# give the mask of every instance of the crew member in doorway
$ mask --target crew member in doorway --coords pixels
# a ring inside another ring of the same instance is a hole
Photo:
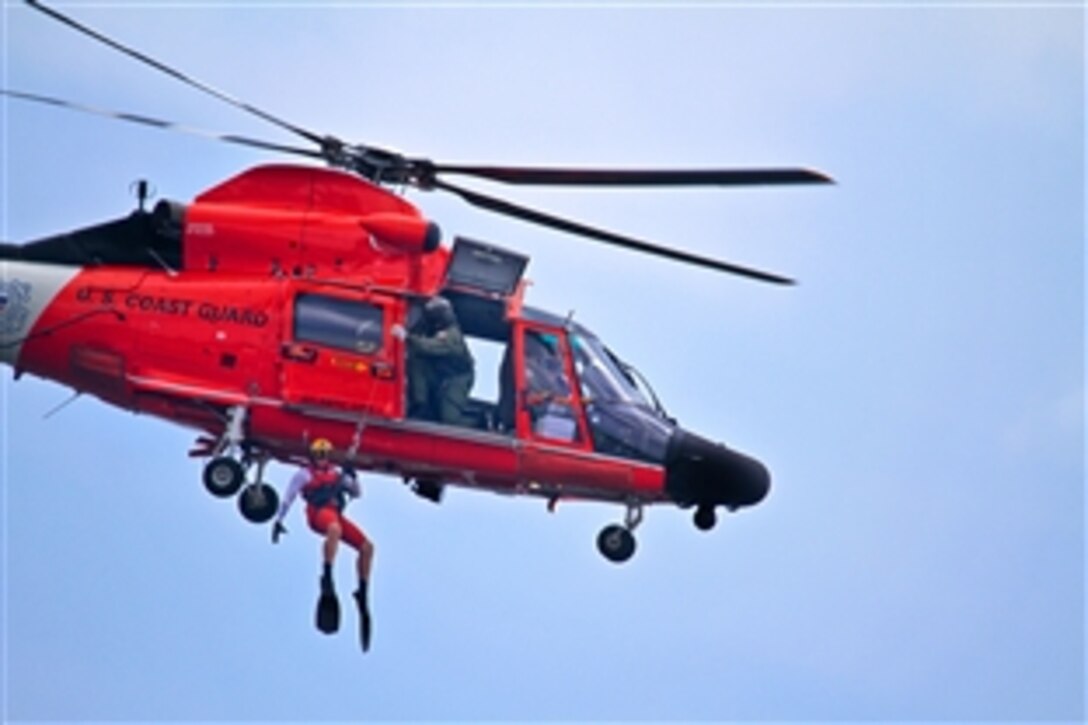
[[[437,296],[428,300],[423,309],[423,331],[408,333],[400,324],[394,327],[393,334],[406,342],[408,353],[408,417],[431,420],[455,425],[471,426],[471,419],[466,413],[469,393],[474,381],[474,362],[458,323],[451,303],[443,297]]]
[[[374,551],[373,544],[355,524],[343,515],[348,498],[360,497],[361,489],[354,470],[349,466],[339,467],[331,461],[333,447],[329,440],[319,437],[310,445],[310,463],[296,473],[291,480],[273,526],[272,541],[278,544],[279,537],[288,531],[282,522],[299,493],[306,502],[306,517],[311,530],[324,537],[322,552],[323,564],[316,618],[317,629],[328,635],[339,630],[340,610],[333,580],[333,566],[340,541],[344,542],[357,551],[356,566],[359,587],[354,593],[360,617],[360,636],[363,650],[367,651],[370,645],[371,621],[367,600],[367,589]]]

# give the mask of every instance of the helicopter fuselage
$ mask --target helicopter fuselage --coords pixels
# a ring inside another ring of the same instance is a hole
[[[699,506],[704,518],[718,505],[735,508],[756,503],[768,493],[769,475],[760,462],[686,432],[641,396],[633,379],[593,333],[562,318],[523,305],[525,257],[488,245],[458,238],[451,250],[439,244],[438,229],[405,200],[353,175],[319,168],[277,165],[254,168],[202,194],[190,205],[160,201],[155,210],[16,247],[0,246],[0,363],[98,397],[124,410],[147,413],[205,432],[204,454],[219,455],[231,444],[252,456],[299,462],[313,439],[326,437],[352,466],[437,485],[454,484],[502,492],[623,502],[630,507],[662,502]],[[440,293],[451,301],[466,335],[498,343],[504,350],[496,401],[470,400],[467,426],[411,417],[406,402],[408,348],[398,330],[417,328],[424,301]]]

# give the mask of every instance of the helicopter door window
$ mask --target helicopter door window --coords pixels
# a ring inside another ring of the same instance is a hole
[[[524,405],[529,414],[533,432],[537,436],[548,439],[571,442],[579,440],[579,434],[576,413],[572,403],[572,387],[566,372],[563,354],[558,335],[526,329],[524,337],[525,390]]]
[[[296,340],[315,343],[368,355],[378,352],[382,347],[383,312],[381,307],[368,303],[314,294],[300,294],[296,299],[294,313],[294,336]]]

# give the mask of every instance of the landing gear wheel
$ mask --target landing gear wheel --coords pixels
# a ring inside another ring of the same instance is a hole
[[[203,481],[206,488],[212,495],[222,498],[230,497],[237,493],[244,482],[245,474],[243,467],[238,461],[229,457],[223,456],[212,459],[205,467],[203,473]]]
[[[714,528],[717,522],[717,518],[715,510],[713,506],[704,504],[699,506],[696,510],[693,518],[694,524],[700,531],[708,531]]]
[[[601,554],[614,563],[622,563],[631,558],[635,551],[636,541],[632,533],[625,527],[615,524],[604,527],[597,538],[597,545]]]
[[[277,512],[279,505],[278,494],[273,487],[265,483],[254,483],[244,488],[238,498],[239,511],[246,520],[255,524],[262,524],[272,519]]]

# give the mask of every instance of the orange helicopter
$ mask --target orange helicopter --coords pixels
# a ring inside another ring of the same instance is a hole
[[[20,245],[0,244],[0,363],[57,382],[126,410],[149,414],[201,431],[191,455],[207,458],[202,483],[216,497],[236,497],[242,516],[254,523],[268,522],[278,510],[278,494],[262,477],[267,461],[303,462],[313,439],[330,439],[346,465],[400,477],[423,497],[437,502],[446,484],[543,498],[553,507],[560,498],[614,502],[626,507],[623,523],[606,526],[596,540],[600,552],[613,563],[630,559],[645,505],[666,503],[694,509],[694,524],[704,531],[715,526],[719,505],[731,511],[760,502],[768,493],[771,477],[762,462],[681,428],[664,410],[643,377],[580,322],[524,305],[526,255],[462,236],[445,246],[438,226],[389,187],[447,191],[480,208],[604,243],[775,284],[791,284],[787,278],[599,229],[460,186],[444,177],[474,177],[507,184],[631,187],[657,186],[822,184],[832,179],[809,169],[599,169],[448,164],[317,134],[231,97],[37,2],[29,6],[137,60],[310,142],[305,147],[195,130],[145,116],[106,111],[46,96],[0,89],[8,97],[103,115],[135,123],[208,135],[226,142],[323,161],[329,167],[279,164],[254,167],[205,191],[188,204],[164,200],[145,210],[146,184],[140,181],[139,206],[128,216]],[[403,332],[425,325],[424,305],[437,297],[448,301],[467,340],[487,340],[503,348],[496,400],[469,398],[456,425],[407,403],[409,355]]]

